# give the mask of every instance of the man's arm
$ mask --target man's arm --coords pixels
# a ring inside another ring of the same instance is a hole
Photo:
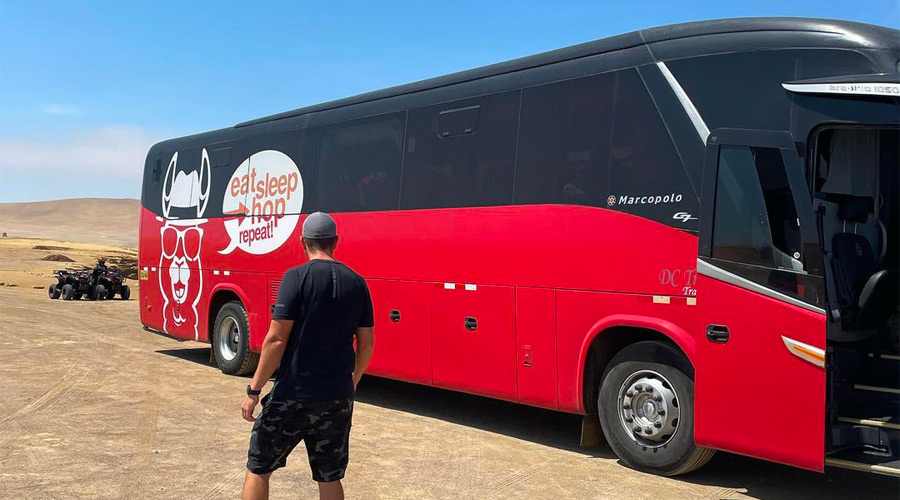
[[[269,330],[266,336],[262,347],[260,359],[255,374],[249,386],[254,390],[261,390],[272,376],[280,363],[284,354],[294,321],[277,319],[271,321]],[[259,401],[259,396],[248,396],[242,404],[242,417],[249,421],[254,421],[253,412]]]
[[[368,366],[374,351],[374,329],[371,327],[362,327],[357,329],[355,334],[356,338],[356,358],[353,376],[354,390]]]
[[[268,332],[263,343],[260,359],[254,376],[250,384],[253,390],[261,390],[272,376],[280,363],[286,349],[294,321],[292,320],[275,319],[271,321]]]

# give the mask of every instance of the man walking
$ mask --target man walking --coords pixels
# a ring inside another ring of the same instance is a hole
[[[364,279],[333,257],[338,238],[334,220],[325,213],[317,212],[308,216],[302,227],[302,242],[309,261],[304,265],[288,270],[283,277],[269,330],[263,344],[260,361],[242,406],[242,416],[249,421],[255,421],[251,435],[243,500],[267,499],[271,472],[286,465],[286,458],[300,441],[304,441],[314,481],[318,483],[320,500],[343,500],[342,480],[349,458],[349,438],[355,388],[368,365],[374,349],[373,312],[370,295]],[[254,419],[253,414],[263,387],[278,367],[274,387],[264,400],[260,415]],[[355,354],[353,347],[354,337],[357,345]]]

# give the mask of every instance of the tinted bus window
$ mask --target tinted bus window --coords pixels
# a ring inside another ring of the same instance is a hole
[[[687,173],[653,102],[636,70],[619,71],[616,76],[616,92],[612,121],[612,136],[610,148],[610,194],[606,204],[613,208],[685,229],[696,229],[699,210],[699,201]]]
[[[216,190],[216,177],[226,184],[222,189],[227,190],[223,207],[225,217],[233,217],[236,211],[240,211],[242,197],[246,213],[262,214],[272,210],[276,213],[295,214],[312,212],[315,208],[316,175],[315,162],[318,144],[318,128],[308,128],[276,133],[265,133],[232,142],[230,168],[213,168],[214,193]],[[295,170],[299,175],[299,179],[290,177]]]
[[[162,164],[169,155],[159,154],[152,156],[148,156],[145,162],[144,175],[142,185],[142,191],[141,206],[158,216],[162,216],[161,198],[163,179],[167,165]]]
[[[518,118],[519,90],[410,110],[409,114],[400,208],[406,209],[501,205],[512,202],[513,177],[515,162],[515,148]]]
[[[606,74],[534,87],[523,90],[515,201],[522,204],[533,203],[557,203],[603,206],[608,195],[608,169],[610,134],[610,122],[614,94],[615,75]]]
[[[714,219],[712,257],[719,259],[774,268],[802,271],[799,251],[801,242],[797,215],[780,151],[772,148],[755,148],[743,146],[722,146],[720,152]]]
[[[696,230],[699,210],[698,198],[668,133],[636,70],[623,71],[556,83],[524,90],[516,185],[516,203],[557,203],[599,206],[632,213],[683,229]]]
[[[791,94],[781,86],[783,82],[834,75],[835,68],[840,68],[841,74],[868,74],[876,70],[873,64],[859,53],[842,50],[781,50],[777,51],[755,51],[689,58],[667,62],[668,66],[696,107],[710,129],[725,127],[770,130],[791,130]]]
[[[322,127],[321,144],[318,162],[319,179],[318,192],[319,210],[335,212],[388,210],[397,208],[399,192],[404,128],[404,112],[385,115]]]

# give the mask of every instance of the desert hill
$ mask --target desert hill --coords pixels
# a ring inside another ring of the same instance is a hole
[[[79,198],[36,202],[12,203],[0,203],[0,234],[7,233],[9,238],[38,238],[130,248],[137,248],[138,222],[140,202],[135,199]]]

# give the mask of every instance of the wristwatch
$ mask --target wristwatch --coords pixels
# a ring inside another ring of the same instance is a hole
[[[246,392],[248,396],[258,396],[261,394],[261,390],[254,390],[252,389],[250,384],[248,384],[246,388]]]

